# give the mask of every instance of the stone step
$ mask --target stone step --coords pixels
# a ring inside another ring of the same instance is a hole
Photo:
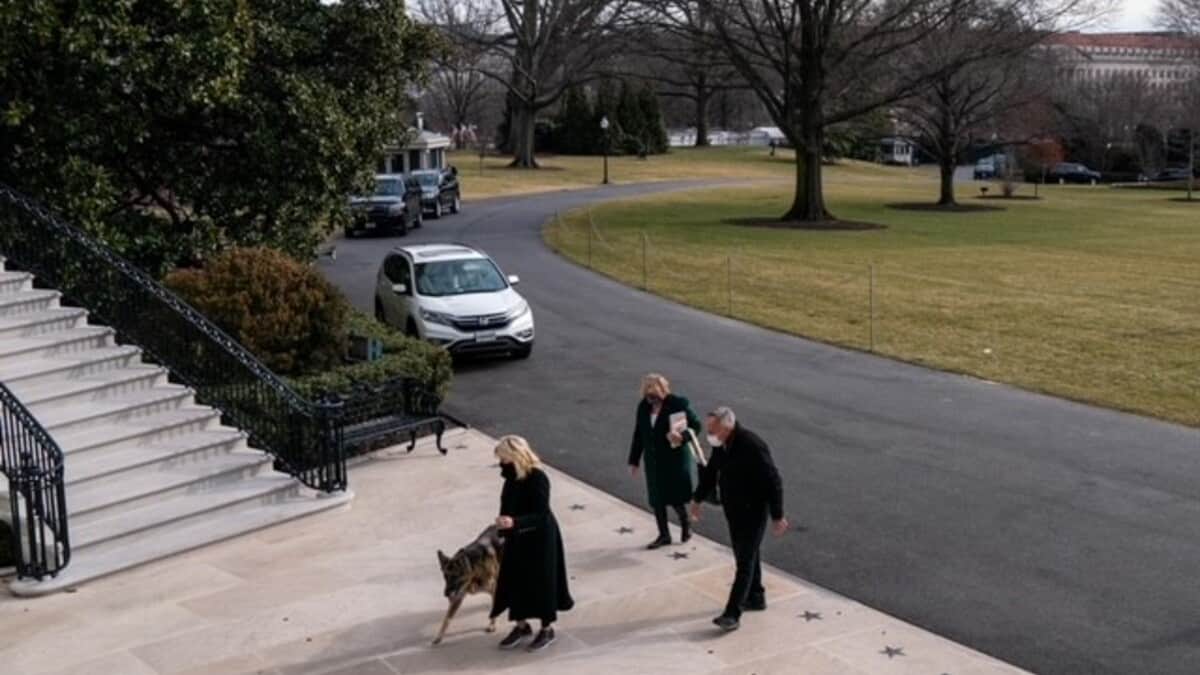
[[[107,400],[93,401],[62,406],[53,406],[45,410],[34,410],[34,415],[55,439],[64,434],[115,423],[125,423],[143,417],[191,405],[194,401],[191,389],[176,385],[162,385]]]
[[[54,437],[67,457],[85,457],[92,452],[106,450],[117,446],[132,445],[150,445],[175,436],[214,428],[219,424],[220,415],[218,411],[204,406],[185,406],[175,410],[165,411],[131,420],[115,422],[66,433],[55,433]]]
[[[35,413],[55,407],[118,399],[142,391],[168,384],[167,371],[161,367],[140,364],[99,373],[76,379],[52,381],[40,381],[32,386],[26,385],[14,390],[29,410]]]
[[[214,513],[210,517],[178,527],[168,525],[144,531],[144,535],[100,544],[86,548],[73,557],[71,564],[57,576],[40,581],[18,580],[10,583],[10,590],[18,596],[36,596],[74,587],[82,583],[142,564],[302,517],[347,504],[353,497],[352,493],[316,496],[303,488],[297,495],[264,504],[256,501],[243,502]]]
[[[32,288],[33,275],[26,272],[0,272],[0,295],[14,293]]]
[[[154,465],[138,467],[109,476],[106,480],[91,481],[66,489],[67,505],[72,526],[80,526],[93,520],[105,518],[115,510],[140,507],[170,497],[189,492],[199,492],[218,485],[225,485],[272,472],[272,458],[264,453],[252,450],[227,452],[193,462],[187,462],[161,469]]]
[[[45,358],[76,353],[88,350],[113,346],[115,333],[110,327],[84,325],[79,327],[28,337],[14,337],[0,340],[0,366],[4,366],[11,362],[32,358]]]
[[[108,517],[72,524],[71,539],[73,550],[80,555],[87,555],[87,547],[144,533],[148,529],[169,525],[176,528],[184,527],[198,519],[216,516],[214,512],[252,500],[271,501],[297,496],[302,486],[289,476],[282,474],[267,474],[255,478],[212,487],[201,491],[185,493],[135,508],[114,509]]]
[[[58,307],[61,296],[60,292],[52,290],[30,289],[11,293],[0,294],[0,316],[17,316],[36,313]]]
[[[125,367],[140,362],[140,349],[130,346],[111,346],[73,353],[46,357],[32,357],[0,363],[0,380],[11,386],[25,386],[34,387],[47,382],[77,379],[88,375]]]
[[[76,328],[85,324],[88,314],[86,310],[75,308],[66,308],[60,307],[39,312],[12,316],[0,316],[0,342],[4,342],[10,339],[36,336]]]
[[[76,486],[95,480],[108,480],[114,475],[137,468],[149,467],[153,470],[166,471],[181,463],[192,462],[245,448],[245,433],[224,426],[159,438],[153,443],[132,442],[110,446],[105,449],[73,454],[65,465],[65,478],[67,486]]]

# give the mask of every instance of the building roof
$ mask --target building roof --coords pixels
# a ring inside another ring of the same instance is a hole
[[[1047,38],[1046,45],[1072,47],[1085,50],[1129,49],[1159,51],[1175,50],[1180,51],[1195,51],[1200,49],[1200,42],[1182,33],[1164,32],[1129,32],[1095,33],[1068,32],[1053,35]]]
[[[443,148],[448,148],[451,144],[450,137],[424,129],[419,131],[415,128],[409,128],[407,136],[408,142],[403,145],[393,142],[386,147],[386,152],[394,152],[406,150],[429,150]]]

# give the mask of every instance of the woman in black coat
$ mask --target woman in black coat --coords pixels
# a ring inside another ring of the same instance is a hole
[[[546,474],[540,467],[540,461],[525,439],[517,436],[504,436],[495,450],[504,479],[500,511],[496,524],[504,541],[503,553],[491,615],[493,619],[507,610],[511,621],[517,624],[499,646],[504,649],[513,649],[533,633],[528,620],[539,619],[542,628],[528,648],[533,652],[549,646],[555,639],[553,627],[558,612],[570,610],[574,604],[569,592],[563,543],[557,522],[550,508],[550,483]]]

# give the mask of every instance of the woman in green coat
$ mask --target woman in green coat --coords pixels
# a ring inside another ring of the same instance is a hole
[[[685,506],[691,499],[693,487],[694,459],[686,446],[682,434],[671,428],[671,418],[686,420],[686,426],[696,433],[701,429],[701,423],[687,399],[671,394],[668,380],[660,374],[649,374],[642,379],[642,399],[637,407],[636,420],[628,461],[632,475],[636,476],[640,464],[644,464],[649,503],[653,507],[659,531],[658,537],[646,547],[652,550],[670,544],[667,507],[671,506],[678,516],[681,528],[681,542],[690,540],[690,526]]]

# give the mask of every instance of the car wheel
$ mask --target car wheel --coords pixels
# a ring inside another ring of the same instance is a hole
[[[512,357],[515,359],[526,359],[530,357],[533,349],[532,343],[518,348],[512,352]]]
[[[408,234],[409,226],[409,221],[407,215],[401,219],[398,229],[398,235],[402,237],[406,236]]]
[[[381,300],[377,295],[374,301],[374,314],[377,321],[386,324],[386,314]]]
[[[433,218],[438,219],[442,217],[442,204],[439,198],[435,203],[433,213]]]
[[[406,324],[405,331],[405,335],[411,338],[415,339],[419,339],[420,337],[416,324],[410,316]]]
[[[458,214],[461,210],[461,203],[459,195],[455,194],[452,201],[451,210],[451,214]]]
[[[357,235],[356,231],[350,228],[346,228],[344,231],[346,239],[354,239]]]

